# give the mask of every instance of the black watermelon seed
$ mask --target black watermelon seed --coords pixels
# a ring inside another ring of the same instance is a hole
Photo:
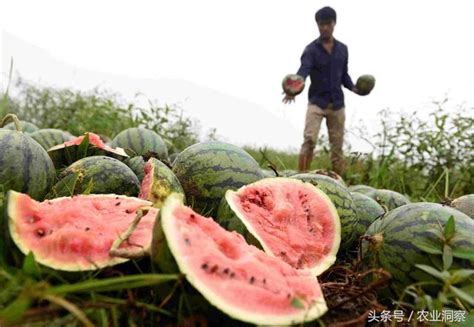
[[[230,278],[234,278],[235,277],[235,273],[233,271],[230,275]]]
[[[188,245],[190,245],[190,241],[189,238],[185,238],[185,243]]]
[[[38,236],[42,237],[46,234],[45,233],[44,229],[38,229],[36,232]]]
[[[211,269],[211,271],[209,272],[213,273],[217,271],[218,269],[218,265],[214,265]]]
[[[128,214],[132,213],[134,211],[130,209],[126,209],[125,212]]]
[[[206,263],[205,263],[201,265],[201,268],[205,270],[206,269],[208,268],[208,264]]]
[[[122,203],[120,202],[118,202],[114,205],[118,206]]]
[[[263,282],[263,284],[266,284],[266,279],[264,277]]]
[[[91,228],[87,227],[86,226],[85,231],[89,231],[90,229]]]
[[[225,273],[223,274],[228,274],[229,272],[229,268],[225,268],[223,272]]]
[[[255,280],[255,277],[252,276],[250,279],[250,284],[253,284]]]

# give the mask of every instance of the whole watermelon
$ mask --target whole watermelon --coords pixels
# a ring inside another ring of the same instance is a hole
[[[93,156],[80,159],[61,172],[59,181],[53,186],[52,191],[48,194],[48,198],[55,198],[63,196],[68,196],[87,193],[92,194],[111,194],[109,193],[131,196],[137,196],[139,191],[139,182],[137,177],[131,169],[119,160],[105,156]]]
[[[357,238],[364,235],[370,225],[377,219],[383,217],[385,212],[382,206],[373,199],[366,195],[359,193],[355,192],[351,193],[355,208],[359,221],[357,227]]]
[[[197,211],[204,214],[215,214],[222,198],[227,190],[231,189],[235,190],[244,185],[252,183],[265,177],[264,176],[258,164],[253,157],[249,155],[246,151],[237,146],[228,143],[214,141],[198,143],[190,146],[184,150],[178,155],[173,164],[173,171],[179,180],[185,192],[187,201]]]
[[[410,201],[407,197],[400,193],[391,190],[385,189],[378,189],[373,193],[369,195],[371,197],[383,206],[387,207],[388,210],[391,210],[406,204],[410,203]]]
[[[433,265],[442,270],[442,259],[441,255],[443,246],[437,235],[436,230],[440,231],[440,225],[444,227],[449,218],[453,217],[455,221],[455,236],[449,244],[453,250],[454,256],[453,267],[463,266],[470,269],[474,269],[474,260],[464,259],[455,254],[459,252],[474,252],[474,221],[464,214],[452,208],[434,203],[419,202],[405,205],[388,212],[383,218],[375,220],[367,230],[366,237],[362,244],[362,250],[364,259],[370,267],[379,266],[392,274],[393,280],[391,284],[392,289],[398,294],[407,286],[418,281],[425,281],[431,277],[415,267],[415,264]],[[423,251],[423,244],[430,244],[439,249],[439,254],[433,254]]]
[[[0,184],[4,192],[12,190],[28,194],[33,198],[37,200],[42,200],[48,191],[54,181],[55,176],[55,172],[53,164],[46,151],[26,133],[4,129],[0,129]]]
[[[138,156],[150,154],[154,154],[158,159],[168,159],[168,150],[165,142],[161,136],[155,132],[151,130],[143,128],[128,128],[115,136],[111,142],[112,147],[119,147],[125,149],[131,150]]]

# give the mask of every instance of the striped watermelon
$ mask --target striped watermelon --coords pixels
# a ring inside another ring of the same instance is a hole
[[[388,210],[391,210],[406,204],[410,203],[410,200],[405,196],[397,192],[391,190],[383,189],[376,189],[375,193],[371,193],[370,197],[371,197],[383,206],[387,207]]]
[[[54,146],[71,140],[75,137],[69,133],[59,129],[41,129],[39,130],[30,134],[30,136],[42,146],[46,150],[48,150]]]
[[[21,132],[30,133],[28,134],[35,132],[39,130],[39,129],[35,124],[25,121],[20,121]],[[11,130],[17,130],[15,125],[14,122],[11,122],[4,126],[3,128]]]
[[[185,192],[187,199],[194,209],[204,214],[215,214],[222,198],[228,189],[237,189],[244,185],[251,183],[264,178],[258,163],[245,151],[239,147],[231,144],[220,142],[205,142],[192,145],[181,152],[175,160],[173,164],[173,171],[178,178]]]
[[[150,154],[150,153],[155,154],[158,159],[168,159],[168,152],[166,144],[160,135],[151,130],[143,128],[128,128],[115,136],[111,142],[112,147],[118,147],[131,150],[138,156]]]
[[[314,185],[326,193],[334,204],[339,215],[341,226],[341,249],[346,250],[352,247],[356,239],[357,233],[358,218],[351,194],[348,189],[332,178],[327,176],[316,174],[304,173],[291,176],[293,178],[308,182]]]
[[[11,189],[17,191],[25,193],[38,200],[42,200],[48,191],[54,181],[55,173],[53,164],[46,151],[35,141],[31,138],[28,134],[7,129],[0,129],[0,184],[5,192]]]
[[[141,183],[145,174],[144,170],[145,162],[142,156],[135,156],[137,157],[128,158],[123,161],[136,175],[138,179]]]
[[[453,216],[455,220],[456,230],[456,236],[450,244],[454,252],[461,250],[474,253],[474,220],[462,213],[449,207],[438,204],[421,202],[408,204],[395,209],[386,214],[383,218],[375,220],[368,229],[366,234],[367,238],[362,244],[364,258],[371,267],[375,265],[383,268],[391,273],[393,277],[392,289],[399,294],[403,288],[417,281],[429,279],[429,277],[414,266],[416,264],[435,265],[441,267],[441,254],[430,254],[422,250],[418,244],[423,243],[434,244],[440,251],[444,248],[432,230],[440,230],[439,224],[444,226],[449,218]],[[454,256],[454,266],[462,266],[474,269],[474,262],[462,258]]]
[[[74,194],[82,194],[86,192],[94,194],[108,194],[110,193],[131,196],[137,196],[139,189],[139,183],[138,179],[131,169],[119,160],[104,156],[87,157],[77,161],[61,172],[59,180],[48,195],[48,198],[54,198],[62,196],[70,196]]]
[[[369,196],[369,197],[376,192],[377,189],[373,187],[366,185],[358,184],[360,185],[352,185],[348,187],[349,191],[351,192],[355,192],[363,194]]]
[[[351,193],[351,194],[359,221],[357,228],[357,238],[364,235],[370,225],[378,218],[382,217],[385,213],[383,207],[373,199],[366,195],[359,193],[355,192]]]

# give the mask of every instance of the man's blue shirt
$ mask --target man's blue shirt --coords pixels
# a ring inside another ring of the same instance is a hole
[[[305,78],[309,75],[311,81],[308,93],[308,99],[310,103],[315,104],[324,110],[331,102],[333,105],[333,109],[336,110],[345,106],[344,101],[344,94],[340,86],[342,85],[351,91],[354,85],[348,73],[348,50],[346,45],[334,39],[334,46],[331,54],[324,48],[320,39],[318,38],[306,46],[301,58],[301,65],[297,74]]]

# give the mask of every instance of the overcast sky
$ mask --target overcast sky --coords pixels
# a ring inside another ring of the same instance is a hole
[[[35,58],[30,54],[18,54],[18,48],[2,40],[2,73],[7,71],[10,56],[14,56],[16,70],[22,75],[31,79],[61,86],[93,87],[97,80],[92,78],[87,85],[87,73],[80,80],[60,78],[66,70],[95,72],[111,77],[118,76],[138,80],[154,80],[167,78],[189,82],[259,106],[265,111],[288,124],[288,131],[276,131],[270,126],[262,126],[271,137],[264,142],[277,147],[293,145],[298,148],[302,140],[302,129],[307,100],[306,92],[298,97],[296,103],[287,106],[281,103],[281,80],[285,74],[296,72],[299,66],[299,58],[305,46],[319,35],[313,18],[315,11],[325,5],[331,5],[339,14],[334,36],[349,46],[349,72],[355,82],[359,75],[369,73],[376,77],[376,87],[369,97],[360,97],[345,90],[348,126],[351,130],[361,121],[375,131],[377,127],[376,113],[382,108],[390,108],[395,111],[412,111],[416,109],[423,114],[431,109],[430,102],[448,96],[453,105],[464,103],[471,109],[474,104],[474,48],[471,44],[474,32],[473,5],[470,1],[367,1],[246,0],[232,1],[205,0],[141,1],[0,1],[0,20],[3,40],[7,33],[44,51],[61,64],[49,72],[35,66]],[[230,141],[245,142],[245,138],[226,133],[226,128],[220,129],[220,122],[207,119],[201,123],[206,127],[214,127]],[[244,126],[249,117],[242,117],[235,113],[239,109],[232,108],[233,112],[220,117]],[[191,96],[177,92],[172,99],[165,94],[148,94],[163,101],[170,101]],[[243,127],[246,137],[258,143],[260,136]],[[136,92],[136,85],[125,86],[120,86]],[[193,114],[199,118],[199,108],[193,107]],[[106,86],[114,86],[110,80],[101,82]],[[216,111],[227,108],[211,108]]]

